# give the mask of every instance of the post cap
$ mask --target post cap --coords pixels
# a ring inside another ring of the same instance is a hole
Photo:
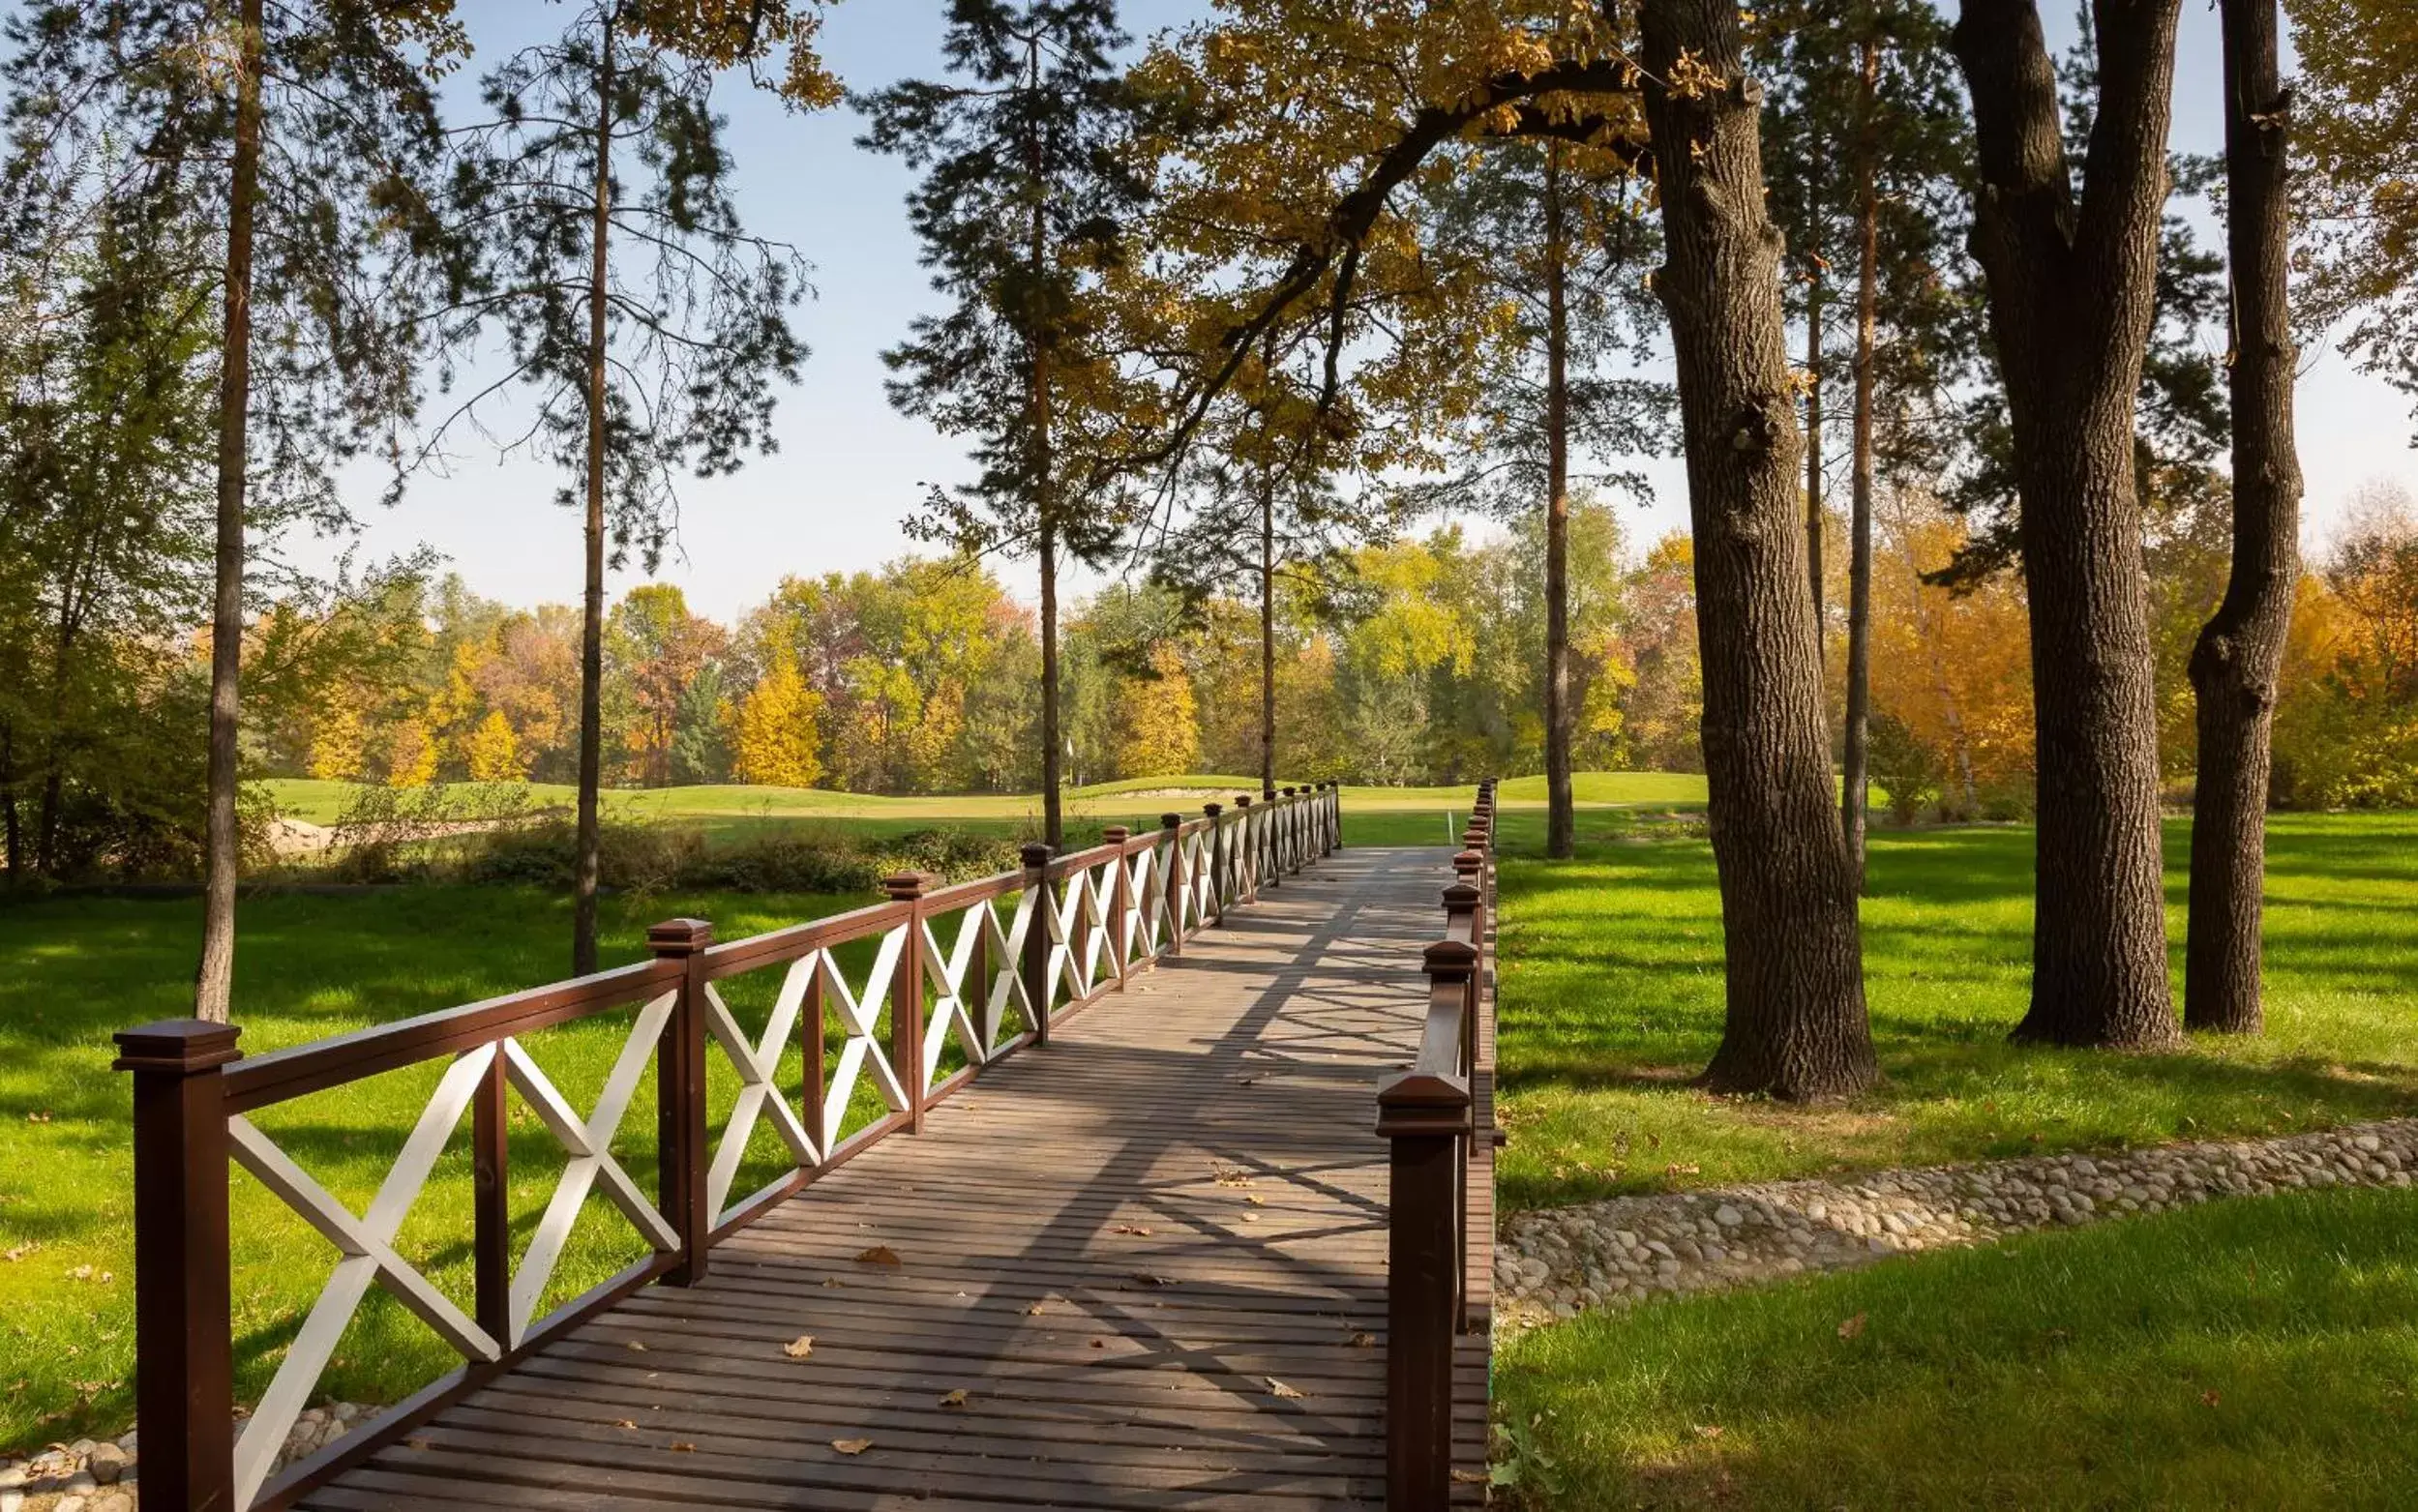
[[[651,953],[659,957],[682,957],[697,953],[711,945],[714,937],[710,921],[692,918],[675,918],[651,926],[647,932],[647,942]]]
[[[235,1025],[195,1019],[163,1020],[113,1033],[112,1037],[121,1052],[111,1068],[119,1071],[196,1073],[240,1058],[235,1046],[242,1030]]]
[[[1467,941],[1445,939],[1432,942],[1423,948],[1422,963],[1430,976],[1465,976],[1474,971],[1478,958],[1477,947]]]
[[[1466,881],[1457,881],[1446,886],[1442,892],[1444,906],[1450,911],[1461,911],[1474,908],[1479,900],[1480,894],[1478,887]]]
[[[1460,850],[1452,859],[1452,864],[1456,871],[1474,872],[1482,869],[1484,858],[1482,853],[1475,848]]]
[[[1223,813],[1223,804],[1213,801],[1204,803],[1203,809],[1206,815],[1213,819]]]
[[[1183,820],[1181,815],[1175,813],[1164,813],[1160,817],[1160,821],[1163,828],[1171,829],[1179,827]]]
[[[883,877],[881,884],[883,891],[894,901],[907,901],[921,897],[928,888],[932,880],[930,874],[917,871],[906,871]]]
[[[1120,844],[1130,839],[1131,831],[1126,825],[1108,825],[1103,828],[1103,844]]]
[[[1036,842],[1023,845],[1020,848],[1020,861],[1026,869],[1045,868],[1053,857],[1053,849],[1048,844]]]
[[[1249,795],[1238,794],[1235,798],[1236,807],[1246,809],[1252,805],[1253,800]]]
[[[1297,793],[1297,786],[1289,785],[1282,788],[1283,795],[1287,797],[1294,797]]]

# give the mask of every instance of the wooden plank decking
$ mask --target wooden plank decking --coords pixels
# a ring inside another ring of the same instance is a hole
[[[715,1248],[702,1285],[648,1288],[602,1314],[300,1503],[311,1508],[550,1507],[1295,1507],[1383,1503],[1387,1147],[1372,1132],[1379,1075],[1407,1063],[1427,996],[1418,947],[1437,935],[1448,851],[1353,848],[1328,857],[1060,1026],[1053,1047],[1014,1057],[933,1111],[925,1134],[885,1140]],[[1485,1341],[1465,1339],[1455,1444],[1463,1466],[1483,1465]],[[804,1360],[783,1352],[800,1335],[814,1341]]]

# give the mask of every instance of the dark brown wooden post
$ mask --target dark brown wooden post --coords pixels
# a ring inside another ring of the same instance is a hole
[[[237,1027],[196,1020],[170,1020],[118,1032],[115,1068],[133,1075],[133,1140],[136,1331],[135,1408],[142,1437],[141,1490],[148,1504],[234,1512],[227,1135],[222,1067],[237,1058]]]
[[[1472,1099],[1467,1077],[1419,1067],[1393,1080],[1380,1090],[1377,1133],[1389,1143],[1387,1404],[1388,1508],[1397,1512],[1443,1512],[1451,1487],[1453,1351],[1460,1315],[1463,1144],[1472,1128]],[[1462,1000],[1477,953],[1461,941],[1439,941],[1425,948],[1432,1001]]]
[[[1116,856],[1113,867],[1108,935],[1109,954],[1118,988],[1121,991],[1126,983],[1130,949],[1128,924],[1132,904],[1126,845],[1131,837],[1131,830],[1122,824],[1104,827],[1102,844],[1115,848]]]
[[[512,1348],[510,1300],[511,1238],[508,1176],[508,1113],[505,1046],[496,1044],[473,1100],[473,1188],[474,1300],[477,1324],[503,1349]]]
[[[1037,1043],[1045,1047],[1050,1043],[1052,984],[1049,970],[1050,949],[1049,929],[1053,908],[1047,874],[1053,847],[1036,842],[1023,846],[1020,855],[1025,872],[1025,887],[1034,904],[1022,948],[1021,969],[1026,993],[1033,1015],[1033,1031]]]
[[[1331,829],[1331,847],[1336,850],[1344,848],[1344,834],[1341,823],[1342,814],[1340,803],[1340,783],[1329,783],[1330,796],[1329,800],[1332,811]]]
[[[891,1062],[907,1098],[908,1131],[920,1135],[925,1126],[927,1085],[924,1070],[924,968],[922,899],[931,879],[925,873],[907,872],[884,878],[883,888],[892,901],[909,904],[905,941],[895,965],[891,993]]]
[[[1166,846],[1166,860],[1160,874],[1161,896],[1165,913],[1166,939],[1165,954],[1180,956],[1188,882],[1182,851],[1181,815],[1169,813],[1161,815],[1162,834]]]
[[[1277,809],[1276,816],[1279,821],[1277,833],[1278,856],[1276,870],[1281,873],[1298,872],[1301,864],[1296,843],[1299,815],[1296,799],[1298,788],[1292,785],[1281,789],[1283,801]]]
[[[1480,850],[1471,847],[1456,853],[1451,862],[1458,880],[1477,886],[1484,864],[1484,857]]]
[[[708,1135],[706,1121],[704,951],[712,942],[712,928],[706,920],[680,918],[650,926],[647,945],[658,960],[680,960],[684,968],[672,1015],[663,1031],[657,1059],[659,1207],[681,1243],[676,1262],[664,1279],[673,1285],[690,1286],[705,1277],[712,1215],[707,1209]]]
[[[1223,923],[1226,899],[1225,895],[1227,875],[1227,838],[1221,816],[1224,805],[1211,801],[1204,804],[1204,813],[1209,822],[1209,850],[1210,908],[1219,924]]]
[[[1443,904],[1447,918],[1447,939],[1468,941],[1474,945],[1480,943],[1477,931],[1479,890],[1466,881],[1457,881],[1443,888]],[[1474,968],[1468,980],[1462,1025],[1462,1064],[1466,1068],[1476,1063],[1478,979]]]
[[[1259,834],[1251,811],[1254,801],[1250,796],[1238,794],[1234,801],[1239,815],[1237,824],[1237,901],[1244,904],[1256,902],[1258,888],[1257,868]]]
[[[802,1065],[801,1093],[803,1124],[819,1156],[828,1158],[833,1131],[827,1124],[824,1096],[825,1057],[825,987],[821,964],[808,977],[801,1006],[799,1027]]]

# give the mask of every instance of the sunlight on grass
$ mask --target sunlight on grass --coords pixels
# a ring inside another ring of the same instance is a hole
[[[1499,1411],[1520,1446],[1510,1457],[1537,1507],[1928,1508],[2403,1506],[2418,1473],[2418,1197],[2407,1191],[2296,1195],[2222,1202],[2172,1214],[1889,1261],[1874,1269],[1580,1318],[1506,1344],[1495,1367]]]
[[[1536,844],[1512,830],[1502,874],[1503,1117],[1512,1131],[1500,1174],[1508,1206],[1548,1205],[1610,1194],[1890,1166],[2303,1129],[2418,1111],[2418,1036],[2409,1031],[2406,1007],[2418,978],[2418,815],[2280,815],[2274,820],[2267,921],[2269,1032],[2253,1040],[2201,1036],[2176,1055],[2120,1055],[2011,1047],[2005,1039],[2026,1004],[2030,923],[2030,830],[2000,826],[1875,835],[1864,918],[1868,997],[1885,1083],[1874,1093],[1841,1106],[1804,1110],[1703,1095],[1687,1085],[1718,1044],[1723,1003],[1717,894],[1708,844],[1690,827],[1605,818],[1582,829],[1581,856],[1566,865],[1522,858]],[[2186,828],[2168,826],[2170,932],[2179,990]]]

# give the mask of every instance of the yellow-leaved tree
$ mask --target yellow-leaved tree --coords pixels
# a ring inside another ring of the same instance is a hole
[[[1177,776],[1193,770],[1200,753],[1195,696],[1190,678],[1173,644],[1161,643],[1150,653],[1150,675],[1124,678],[1120,699],[1122,712],[1117,753],[1118,771],[1124,777]]]
[[[518,739],[509,722],[500,710],[491,710],[462,740],[463,754],[469,779],[479,782],[517,782],[526,776]]]
[[[733,773],[741,783],[796,787],[812,786],[821,774],[819,723],[821,697],[803,681],[792,657],[781,656],[743,700],[738,715]]]

